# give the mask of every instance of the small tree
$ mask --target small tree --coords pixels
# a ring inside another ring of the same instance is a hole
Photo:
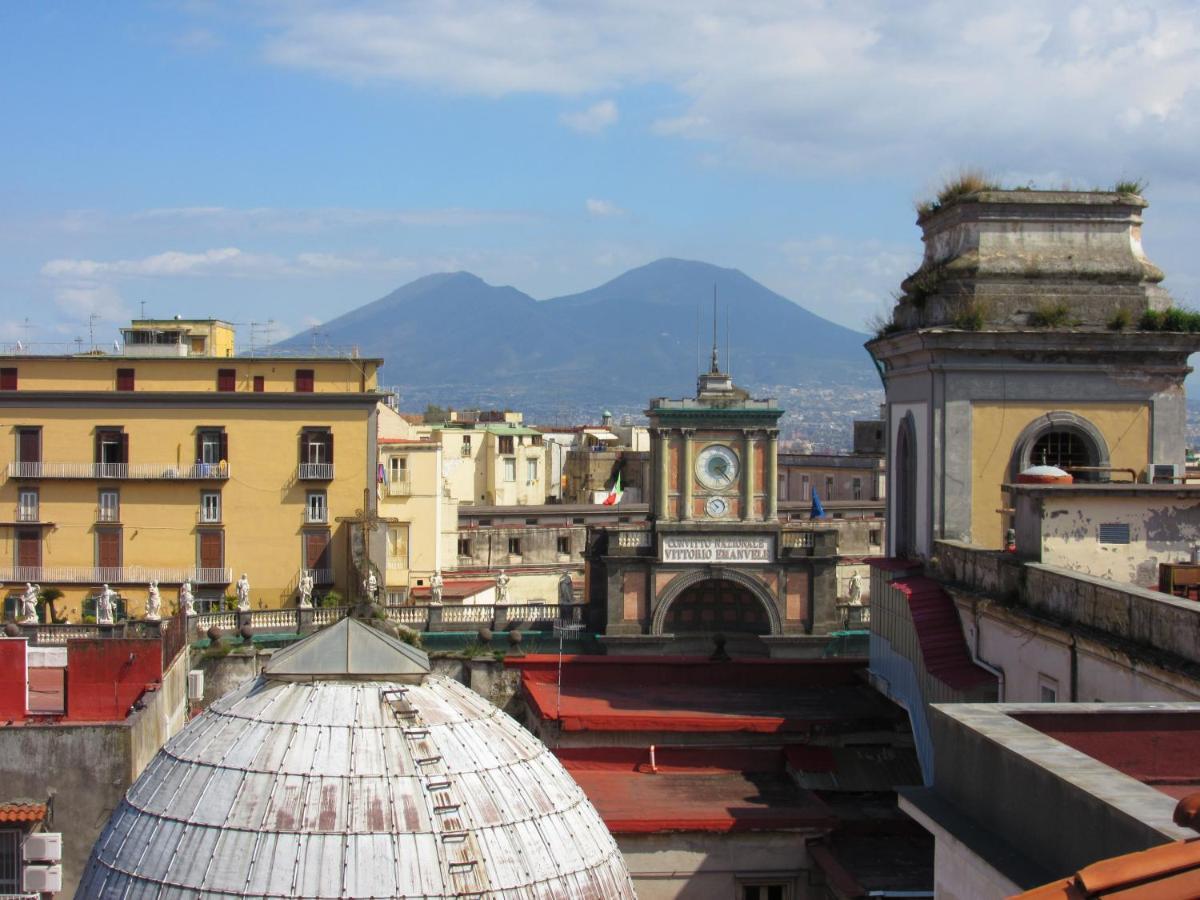
[[[47,608],[47,613],[40,610],[42,619],[54,624],[58,624],[65,621],[65,617],[60,617],[57,610],[55,603],[64,596],[63,592],[57,588],[51,587],[40,590],[38,606]]]

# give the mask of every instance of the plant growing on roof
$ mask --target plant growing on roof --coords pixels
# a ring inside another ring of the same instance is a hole
[[[1003,189],[1001,185],[979,168],[964,168],[955,175],[946,179],[934,198],[918,202],[916,208],[920,217],[933,213],[954,200],[984,191]]]

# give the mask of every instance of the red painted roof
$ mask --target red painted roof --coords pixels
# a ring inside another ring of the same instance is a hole
[[[473,596],[495,586],[494,578],[484,580],[471,580],[453,581],[445,580],[443,588],[443,598],[464,598]],[[431,596],[431,588],[428,586],[414,587],[409,594],[414,598]]]
[[[47,813],[47,807],[45,803],[23,802],[13,802],[11,803],[0,803],[0,822],[36,823],[45,820]]]
[[[557,755],[600,813],[610,831],[619,834],[688,831],[724,832],[761,830],[828,829],[836,822],[833,812],[813,794],[797,786],[783,771],[783,756],[779,749],[722,748],[718,749],[667,748],[656,750],[657,773],[649,768],[649,748],[560,749]]]
[[[1100,861],[1082,869],[1073,876],[1039,887],[1017,896],[1026,900],[1082,900],[1095,897],[1119,897],[1123,900],[1192,900],[1200,895],[1200,839],[1170,843],[1154,848]]]
[[[910,610],[926,669],[930,674],[954,689],[966,689],[990,682],[997,683],[996,676],[974,663],[969,654],[956,607],[952,599],[937,581],[923,576],[914,575],[892,581],[892,585],[907,596]]]

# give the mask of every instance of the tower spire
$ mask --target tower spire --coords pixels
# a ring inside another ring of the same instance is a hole
[[[719,374],[720,372],[718,357],[717,317],[717,287],[714,281],[713,290],[713,339],[710,374]]]

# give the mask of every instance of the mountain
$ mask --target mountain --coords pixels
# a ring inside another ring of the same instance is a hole
[[[504,406],[523,409],[532,420],[585,408],[642,409],[651,396],[691,396],[699,366],[707,368],[712,340],[712,296],[717,291],[720,360],[740,384],[755,392],[782,386],[878,388],[878,381],[862,344],[866,336],[823,319],[761,285],[738,270],[678,259],[662,259],[625,273],[600,286],[578,294],[538,301],[514,288],[493,286],[466,272],[425,276],[319,327],[322,343],[357,346],[363,355],[386,358],[381,383],[400,386],[405,408],[420,408],[427,402],[460,406]],[[278,345],[296,351],[312,345],[313,336],[306,331]]]

